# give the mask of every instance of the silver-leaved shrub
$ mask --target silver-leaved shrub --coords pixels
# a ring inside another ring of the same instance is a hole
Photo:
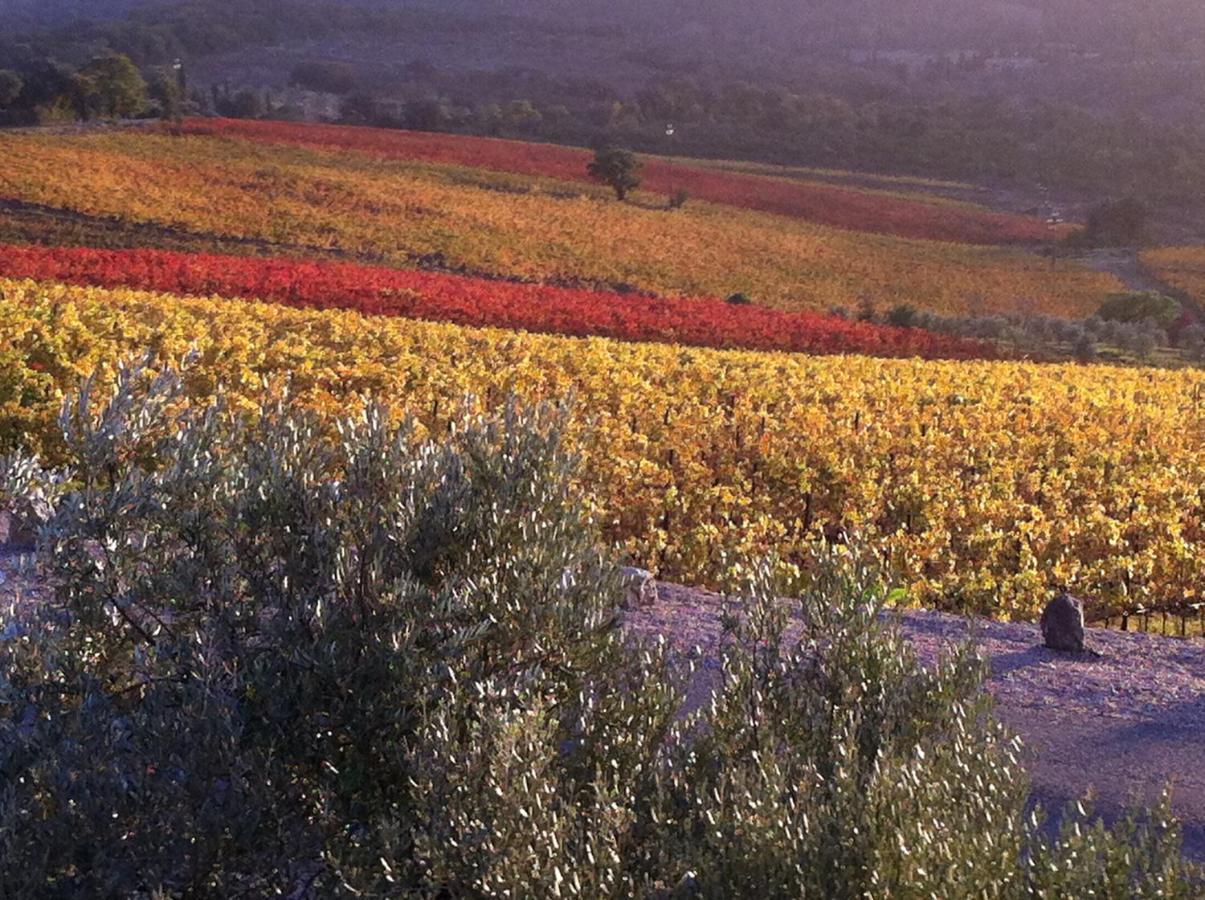
[[[1197,889],[1164,808],[1112,831],[1072,815],[1057,838],[1025,811],[1027,789],[1012,740],[995,724],[981,688],[982,664],[965,650],[926,670],[882,611],[890,595],[866,558],[840,549],[824,555],[784,601],[768,565],[756,566],[729,618],[712,702],[684,711],[688,672],[666,649],[625,639],[617,609],[623,586],[574,489],[574,462],[561,445],[561,411],[507,409],[493,419],[466,418],[446,435],[426,439],[376,405],[330,425],[281,401],[254,414],[184,404],[178,374],[127,367],[110,393],[89,382],[65,407],[60,425],[74,466],[55,472],[19,455],[0,467],[0,501],[40,521],[42,594],[0,621],[0,897],[65,897],[1189,897]]]

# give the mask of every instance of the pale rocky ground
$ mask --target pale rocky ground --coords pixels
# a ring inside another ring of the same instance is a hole
[[[1059,654],[1042,647],[1038,626],[966,619],[934,612],[906,611],[899,619],[922,661],[932,662],[948,647],[971,638],[991,663],[989,684],[1001,720],[1022,738],[1036,797],[1048,808],[1060,808],[1094,790],[1099,811],[1110,819],[1136,802],[1144,805],[1157,798],[1165,783],[1173,784],[1173,809],[1184,824],[1186,853],[1205,863],[1205,641],[1091,629],[1086,640],[1094,654]],[[659,584],[655,604],[626,611],[624,625],[633,635],[663,635],[682,654],[696,657],[700,663],[689,704],[703,703],[717,675],[722,597],[706,591]],[[0,622],[11,621],[10,611],[37,602],[40,587],[27,558],[0,554]]]
[[[1109,820],[1136,804],[1146,805],[1157,799],[1165,784],[1172,783],[1174,812],[1183,821],[1187,854],[1205,862],[1205,642],[1090,628],[1086,637],[1089,654],[1063,654],[1044,649],[1038,626],[967,619],[933,612],[907,611],[900,614],[901,625],[923,661],[933,661],[948,647],[971,638],[992,666],[987,688],[993,694],[1000,719],[1022,739],[1036,799],[1049,809],[1060,809],[1093,790],[1097,809]],[[720,595],[661,583],[656,604],[625,613],[625,626],[636,634],[664,636],[677,649],[702,660],[690,703],[702,703],[714,682],[721,637]]]

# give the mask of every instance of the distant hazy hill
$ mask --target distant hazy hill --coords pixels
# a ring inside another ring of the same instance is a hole
[[[79,19],[98,20],[123,16],[136,6],[149,5],[147,0],[8,0],[0,5],[8,24],[29,28],[56,25]],[[171,0],[158,0],[159,6]]]
[[[1065,43],[1091,49],[1128,48],[1160,51],[1205,50],[1205,4],[1192,0],[1018,0],[346,0],[334,6],[397,10],[424,9],[453,16],[468,15],[521,17],[553,23],[566,30],[602,22],[629,27],[633,38],[676,36],[687,40],[701,28],[714,39],[759,37],[769,45],[836,49],[895,50],[996,50]],[[96,21],[122,17],[134,10],[161,7],[213,8],[218,19],[224,6],[244,14],[254,10],[256,0],[8,0],[3,5],[8,22],[18,27],[48,26],[81,19]],[[319,0],[291,0],[298,6],[333,5]]]
[[[1205,5],[1191,0],[1150,0],[1141,4],[1128,0],[451,0],[441,5],[448,8],[618,22],[643,22],[678,28],[691,24],[734,31],[767,30],[779,39],[803,44],[871,49],[994,49],[1013,44],[1056,43],[1122,47],[1150,39],[1161,41],[1163,49],[1205,38]],[[394,0],[394,5],[416,5],[405,0]]]

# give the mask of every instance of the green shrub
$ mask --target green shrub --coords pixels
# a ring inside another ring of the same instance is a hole
[[[1109,296],[1101,307],[1097,315],[1103,320],[1129,323],[1152,321],[1165,329],[1172,325],[1181,315],[1181,305],[1176,299],[1153,291],[1120,293]]]
[[[991,718],[979,660],[964,650],[926,671],[881,611],[890,597],[873,565],[844,547],[824,551],[810,575],[788,585],[802,599],[790,610],[765,564],[748,574],[746,607],[729,611],[717,696],[709,706],[684,716],[684,673],[664,648],[629,644],[616,624],[620,581],[574,491],[574,463],[560,445],[560,412],[504,410],[496,419],[466,419],[438,442],[423,441],[377,406],[341,422],[333,435],[283,402],[246,418],[224,408],[182,409],[177,376],[125,368],[108,400],[87,385],[60,420],[74,469],[50,473],[31,459],[11,458],[0,472],[0,499],[44,520],[41,566],[54,594],[32,611],[0,619],[0,856],[6,897],[459,896],[591,897],[964,896],[1189,896],[1173,826],[1142,825],[1134,835],[1080,827],[1054,843],[1023,813],[1026,791],[1012,741]]]

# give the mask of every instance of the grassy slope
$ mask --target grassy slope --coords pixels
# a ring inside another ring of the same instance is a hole
[[[1178,290],[1182,291],[1199,304],[1205,304],[1205,247],[1191,246],[1185,247],[1164,248],[1143,253],[1141,259],[1143,266],[1147,267],[1160,279]]]

